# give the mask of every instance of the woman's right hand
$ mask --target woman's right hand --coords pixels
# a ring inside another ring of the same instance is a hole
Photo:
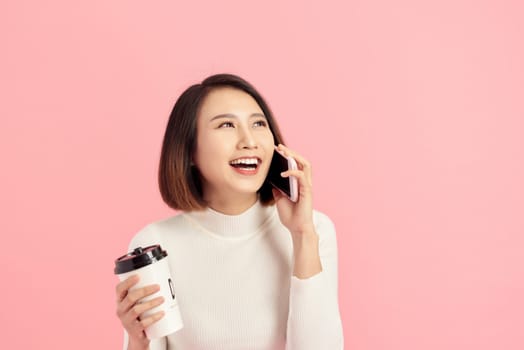
[[[160,290],[160,286],[155,284],[131,290],[129,289],[138,283],[139,279],[138,275],[134,275],[117,284],[116,288],[117,302],[117,315],[129,336],[129,345],[128,349],[134,348],[147,350],[150,342],[144,331],[147,327],[161,319],[164,315],[164,311],[160,311],[148,316],[142,316],[143,313],[159,305],[164,301],[162,296],[146,301],[142,301],[143,298],[153,294]]]

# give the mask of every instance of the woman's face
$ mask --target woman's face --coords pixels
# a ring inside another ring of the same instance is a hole
[[[197,114],[197,145],[193,161],[201,173],[204,198],[210,203],[218,201],[245,200],[254,200],[257,192],[263,184],[267,174],[274,150],[274,139],[268,123],[261,109],[255,100],[248,94],[240,90],[228,87],[222,87],[211,90],[203,101]]]

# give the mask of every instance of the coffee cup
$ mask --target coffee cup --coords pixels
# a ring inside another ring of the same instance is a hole
[[[183,328],[183,324],[175,292],[175,288],[167,260],[167,252],[158,245],[152,245],[144,248],[138,247],[131,252],[116,259],[114,271],[117,276],[122,281],[135,274],[139,275],[139,282],[129,289],[131,290],[144,287],[148,285],[156,284],[160,285],[160,290],[157,292],[140,300],[140,302],[144,302],[163,295],[164,301],[162,304],[144,312],[143,318],[162,310],[165,314],[162,318],[145,329],[145,332],[149,340],[163,337],[167,335],[175,332]]]

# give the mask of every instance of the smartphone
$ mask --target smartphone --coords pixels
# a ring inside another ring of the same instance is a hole
[[[275,149],[268,174],[268,180],[271,185],[279,190],[287,196],[291,201],[296,202],[298,199],[298,185],[296,177],[292,176],[285,178],[280,175],[283,172],[289,169],[296,170],[297,168],[297,164],[295,160],[291,157],[286,157],[279,152],[279,151]]]

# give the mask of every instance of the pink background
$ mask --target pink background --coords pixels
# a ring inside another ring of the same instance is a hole
[[[214,72],[232,72],[244,76],[262,91],[279,119],[288,144],[310,158],[315,170],[315,206],[332,217],[338,228],[340,263],[340,302],[347,350],[524,349],[524,26],[522,1],[467,1],[371,0],[328,2],[308,1],[112,1],[18,0],[0,4],[0,116],[2,263],[0,325],[3,349],[120,349],[122,333],[115,311],[113,259],[124,252],[131,237],[146,223],[174,214],[162,203],[157,189],[156,174],[161,139],[174,100],[184,88]]]

